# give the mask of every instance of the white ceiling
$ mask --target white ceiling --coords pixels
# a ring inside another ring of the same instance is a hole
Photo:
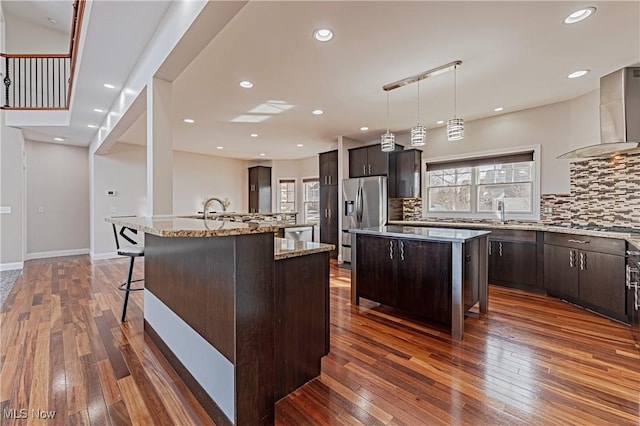
[[[71,25],[73,13],[73,0],[42,0],[38,1],[24,0],[2,0],[2,8],[4,13],[18,17],[33,24],[48,27],[46,28],[66,34],[70,34]],[[56,22],[49,22],[50,19]]]
[[[457,116],[469,120],[495,115],[494,108],[503,106],[505,113],[569,99],[598,88],[599,77],[621,67],[640,64],[640,2],[531,1],[495,2],[368,2],[255,2],[247,4],[174,82],[174,149],[245,159],[291,159],[307,157],[331,148],[340,134],[363,140],[374,140],[386,129],[386,95],[381,86],[457,59],[464,61],[457,73]],[[83,73],[93,70],[85,85],[79,85],[74,114],[78,119],[68,131],[69,137],[87,145],[90,138],[79,132],[96,106],[102,81],[126,78],[126,71],[117,67],[145,47],[145,35],[131,36],[166,10],[166,2],[93,2],[100,28],[91,25],[86,50],[108,49],[109,59],[100,54],[89,58]],[[446,73],[420,82],[421,123],[433,129],[437,120],[447,120],[453,116],[453,73]],[[389,123],[392,131],[406,130],[417,122],[418,85],[414,84],[390,92]],[[587,20],[574,25],[563,25],[562,18],[584,6],[597,6],[597,13]],[[130,143],[145,144],[145,121],[143,116],[119,140]],[[311,38],[314,28],[329,26],[337,35],[329,43],[320,43]],[[231,122],[242,114],[266,119],[260,123]],[[592,70],[586,77],[569,81],[567,74],[578,69]],[[283,110],[279,114],[254,112],[259,106]],[[122,19],[126,12],[110,8],[128,8],[138,19]],[[251,89],[240,88],[237,82],[248,79],[256,85]],[[318,117],[310,112],[319,107],[326,112]],[[185,116],[196,120],[195,125],[182,122]],[[359,132],[360,126],[369,126],[370,132]]]

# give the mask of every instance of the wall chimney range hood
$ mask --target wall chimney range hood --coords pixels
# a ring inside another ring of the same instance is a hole
[[[608,157],[636,149],[640,147],[640,67],[627,67],[608,74],[600,79],[600,127],[601,143],[580,148],[557,157],[561,159]]]

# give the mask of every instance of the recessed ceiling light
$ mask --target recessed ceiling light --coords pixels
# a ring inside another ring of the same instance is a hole
[[[317,109],[312,111],[312,114],[317,115],[321,115],[325,112],[324,111],[320,109]]]
[[[103,86],[106,88],[110,89],[114,89],[116,87],[113,85],[108,83],[104,83]]]
[[[254,133],[253,133],[249,135],[252,136],[250,137],[257,138],[258,136],[258,134]]]
[[[303,147],[305,145],[301,144],[298,144],[295,146],[299,147]]]
[[[57,22],[54,18],[48,17],[50,18],[47,18],[50,23],[52,24],[56,24]]]
[[[222,146],[219,146],[215,147],[219,150],[221,150],[225,148]]]
[[[442,120],[440,120],[435,123],[437,124],[442,124],[445,122]]]
[[[504,110],[504,108],[502,107],[498,107],[494,109],[495,112],[499,112]]]
[[[581,21],[587,18],[597,11],[595,7],[588,7],[576,11],[567,16],[563,21],[566,24],[573,24]]]
[[[369,128],[365,126],[364,126],[360,128],[361,131],[365,131],[369,130]]]
[[[185,118],[182,120],[186,123],[192,124],[195,123],[195,120],[189,118]]]
[[[64,138],[59,137],[55,137],[54,140],[57,141],[61,142],[64,141]]]
[[[578,70],[580,71],[576,71],[568,75],[567,78],[572,79],[581,77],[587,74],[591,70]]]
[[[319,41],[324,42],[326,42],[332,39],[334,35],[332,31],[330,29],[324,28],[319,28],[321,29],[316,29],[313,33],[314,38]]]
[[[266,156],[266,153],[261,153],[258,155],[262,156]]]
[[[93,111],[98,113],[102,113],[104,112],[103,110],[98,108],[94,108]]]
[[[254,86],[252,82],[248,81],[242,81],[238,84],[242,87],[245,88],[252,88]]]
[[[98,128],[98,126],[90,124],[89,123],[88,127],[94,129]]]

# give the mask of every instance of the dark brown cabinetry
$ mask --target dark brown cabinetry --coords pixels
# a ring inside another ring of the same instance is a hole
[[[565,297],[585,307],[610,317],[625,321],[625,241],[607,238],[550,233],[546,233],[544,251],[544,287],[551,294]]]
[[[379,144],[357,148],[349,149],[349,178],[381,175],[385,176],[389,174],[390,166],[390,157],[388,152],[381,151]],[[396,144],[396,151],[401,151],[403,147]]]
[[[249,167],[249,213],[266,212],[272,212],[271,201],[271,167],[260,166]]]
[[[451,324],[451,244],[445,243],[357,235],[357,265],[367,265],[358,269],[357,297],[363,297],[387,305],[397,307],[427,320],[444,324]]]
[[[537,266],[538,248],[536,231],[502,230],[492,230],[490,237],[488,250],[489,260],[489,283],[525,289],[529,287],[542,287],[538,275]]]
[[[389,173],[389,186],[388,190],[390,198],[413,198],[421,196],[421,165],[422,151],[414,149],[406,150],[392,153],[390,161],[394,164],[393,173]]]
[[[320,216],[320,242],[334,245],[336,249],[330,252],[331,257],[337,258],[338,236],[338,150],[331,151],[319,154],[320,188],[319,212]]]

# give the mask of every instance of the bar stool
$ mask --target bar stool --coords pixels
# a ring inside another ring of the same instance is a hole
[[[144,247],[139,247],[127,246],[121,247],[119,239],[119,236],[131,244],[135,245],[139,244],[133,239],[124,233],[130,230],[133,234],[137,234],[137,230],[125,226],[121,226],[119,233],[116,228],[116,224],[112,224],[116,245],[118,255],[124,256],[128,256],[130,259],[127,281],[119,285],[118,289],[125,292],[123,303],[121,318],[121,322],[125,321],[126,312],[128,301],[130,291],[139,291],[144,290],[144,287],[131,288],[131,283],[144,281],[144,278],[140,279],[132,280],[132,276],[134,267],[134,262],[137,257],[144,257]]]

